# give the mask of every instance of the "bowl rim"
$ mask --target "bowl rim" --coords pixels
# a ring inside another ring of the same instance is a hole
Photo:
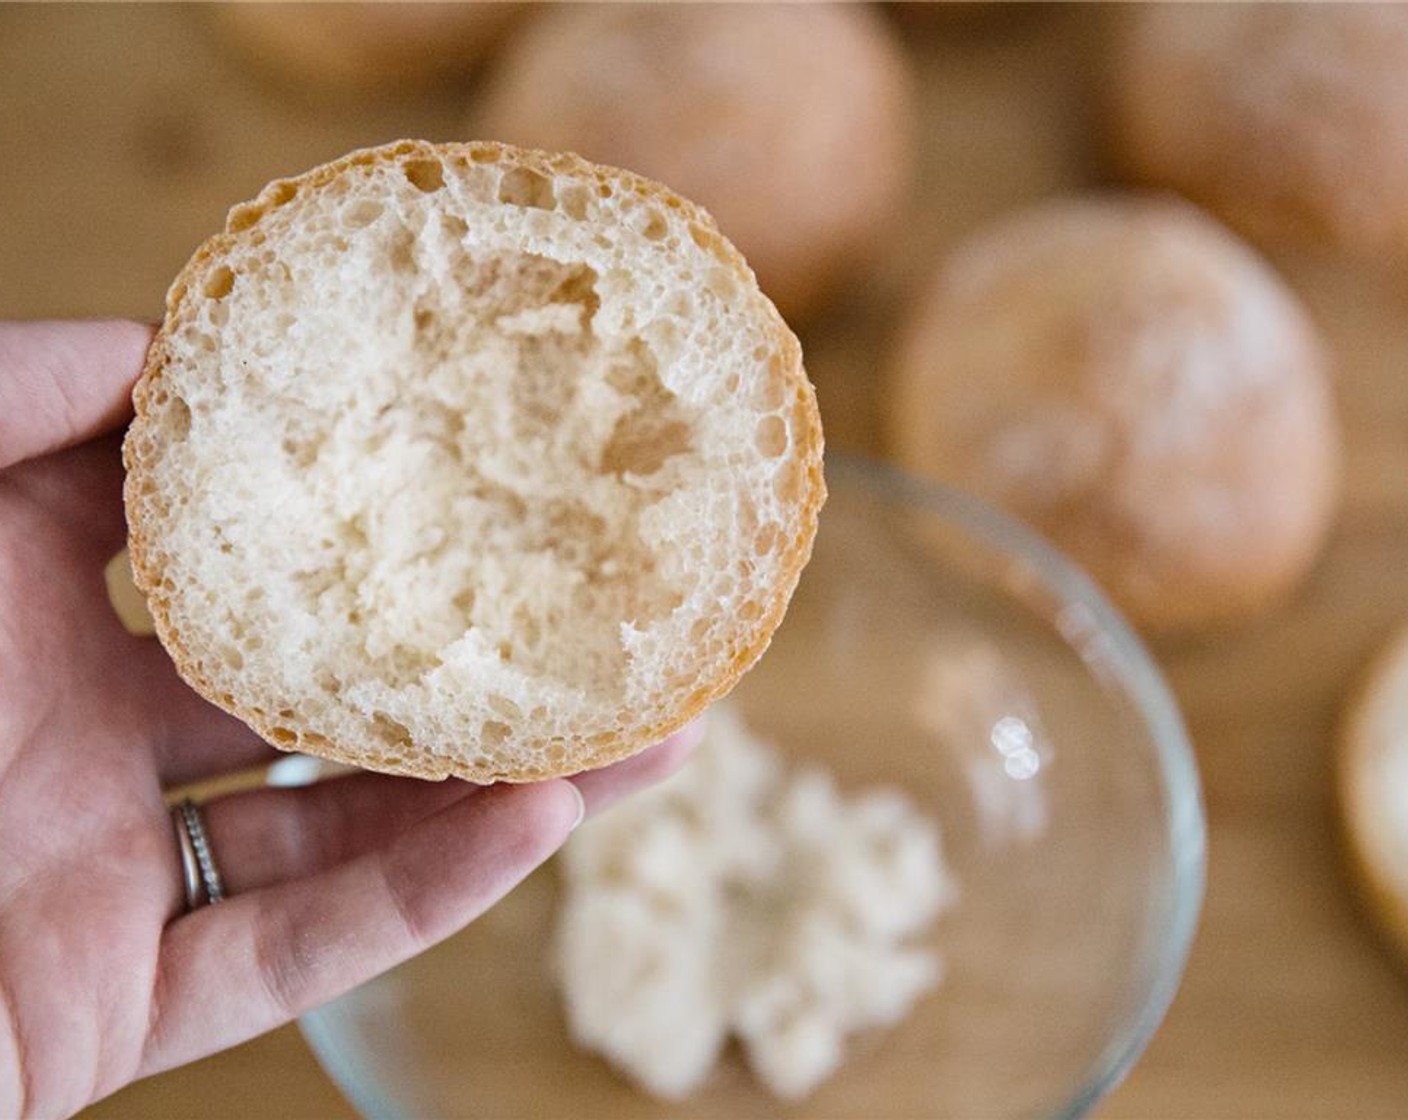
[[[1158,666],[1136,632],[1083,570],[1030,527],[973,496],[948,485],[919,478],[873,458],[828,450],[825,457],[826,480],[852,484],[889,504],[900,504],[928,511],[965,536],[1000,554],[1024,562],[1061,611],[1072,607],[1082,612],[1101,645],[1102,675],[1125,693],[1148,728],[1155,752],[1168,831],[1168,893],[1152,925],[1163,930],[1155,951],[1149,954],[1142,998],[1136,999],[1069,1098],[1041,1116],[1041,1120],[1072,1120],[1085,1115],[1123,1080],[1155,1035],[1180,985],[1198,925],[1206,878],[1206,822],[1199,772],[1183,718]],[[317,1060],[358,1112],[369,1118],[398,1120],[405,1115],[374,1080],[362,1075],[338,1042],[329,1004],[301,1016],[298,1026]]]

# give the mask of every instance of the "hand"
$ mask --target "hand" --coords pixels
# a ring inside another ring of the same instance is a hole
[[[102,579],[105,562],[125,544],[119,433],[152,332],[132,322],[81,323],[0,323],[0,1116],[62,1116],[142,1077],[225,1048],[290,1020],[457,931],[489,907],[561,845],[581,815],[672,771],[697,738],[689,731],[630,761],[576,779],[489,788],[360,774],[301,789],[263,789],[219,798],[204,807],[206,825],[229,899],[184,916],[178,846],[162,790],[270,761],[276,754],[242,724],[209,705],[181,682],[157,641],[129,636],[110,609]]]

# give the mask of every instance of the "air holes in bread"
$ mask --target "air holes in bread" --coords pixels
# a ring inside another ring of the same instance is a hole
[[[229,267],[222,265],[212,270],[207,277],[204,287],[204,293],[209,299],[220,300],[229,294],[233,287],[235,278],[233,272]]]
[[[402,166],[407,180],[423,193],[432,193],[441,189],[444,184],[444,170],[442,164],[435,160],[408,160]]]
[[[774,459],[785,453],[789,443],[787,425],[779,416],[770,415],[762,418],[755,428],[755,447],[765,458]]]
[[[500,182],[498,197],[499,201],[510,205],[547,210],[553,210],[556,205],[554,187],[550,178],[528,167],[517,167],[505,172]]]
[[[357,229],[369,225],[383,214],[385,207],[380,201],[372,199],[360,199],[352,202],[344,209],[342,217],[343,225],[350,229]]]

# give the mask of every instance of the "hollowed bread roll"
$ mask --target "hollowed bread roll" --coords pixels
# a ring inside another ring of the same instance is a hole
[[[395,774],[516,782],[576,772],[624,758],[667,736],[727,690],[766,648],[809,554],[823,493],[819,420],[796,340],[706,213],[655,182],[575,158],[497,145],[402,142],[354,154],[266,189],[198,251],[169,291],[167,313],[134,396],[137,414],[125,444],[131,558],[161,639],[189,684],[278,746]]]

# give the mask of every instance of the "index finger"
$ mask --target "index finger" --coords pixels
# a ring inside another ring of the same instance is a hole
[[[492,787],[457,800],[408,828],[382,847],[327,870],[234,897],[171,922],[164,935],[147,1041],[138,1076],[146,1076],[235,1044],[281,1024],[392,967],[466,926],[552,854],[579,822],[582,800],[561,779],[525,785]]]
[[[85,441],[119,426],[131,415],[131,388],[142,372],[146,353],[154,332],[150,325],[128,320],[41,320],[0,322],[0,469]]]

